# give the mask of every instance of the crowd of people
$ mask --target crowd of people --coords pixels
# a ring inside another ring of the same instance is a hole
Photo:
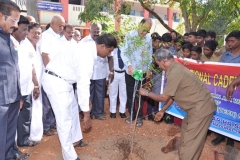
[[[198,159],[211,118],[216,107],[208,90],[192,75],[190,80],[184,76],[185,82],[179,82],[177,76],[183,76],[189,73],[174,62],[173,55],[180,57],[192,59],[202,63],[209,61],[229,63],[240,63],[240,31],[233,31],[225,39],[226,45],[217,50],[216,32],[201,29],[196,32],[185,33],[182,37],[176,32],[166,33],[161,36],[155,32],[149,35],[152,25],[151,19],[147,18],[142,19],[137,29],[125,34],[123,44],[119,46],[121,39],[117,32],[102,34],[102,25],[93,23],[90,27],[90,34],[82,39],[80,31],[70,24],[66,23],[63,17],[59,15],[54,16],[44,31],[31,15],[26,16],[20,15],[20,8],[12,1],[0,2],[0,80],[0,137],[0,160],[24,160],[29,158],[31,154],[19,152],[18,147],[32,147],[38,145],[44,136],[50,136],[58,134],[62,149],[63,160],[79,160],[74,147],[83,147],[87,145],[83,140],[80,124],[79,113],[84,113],[81,117],[83,121],[82,129],[87,130],[91,128],[91,119],[105,120],[104,102],[108,81],[109,85],[110,118],[117,118],[117,106],[119,101],[119,117],[126,118],[125,122],[129,124],[136,119],[136,127],[142,127],[144,118],[154,119],[152,112],[158,111],[158,101],[166,102],[164,110],[175,100],[184,106],[183,95],[191,95],[192,88],[190,86],[188,92],[181,95],[181,91],[177,91],[177,84],[182,87],[187,84],[197,85],[202,92],[200,96],[210,105],[200,105],[205,112],[192,120],[190,115],[182,123],[182,137],[191,137],[196,133],[201,136],[196,140],[189,139],[189,143],[181,148],[180,157],[190,159]],[[134,70],[144,70],[145,84],[148,79],[153,79],[154,83],[148,90],[142,89],[135,95],[135,85],[139,90],[141,83],[133,78]],[[174,79],[165,87],[164,96],[160,95],[162,70],[166,70],[168,79]],[[203,126],[192,134],[186,132],[190,121],[194,121],[193,126]],[[217,134],[217,138],[213,140],[211,144],[216,145],[225,140],[224,136]],[[193,143],[198,143],[191,149],[195,150],[191,154],[183,155]],[[191,105],[182,109],[194,108],[196,102],[192,101]],[[228,144],[233,146],[233,140],[228,138]],[[139,94],[143,95],[139,104],[138,98]],[[128,110],[130,117],[126,116],[126,108]],[[138,117],[136,110],[140,107]]]

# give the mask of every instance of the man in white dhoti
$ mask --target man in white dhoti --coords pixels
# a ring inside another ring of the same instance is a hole
[[[38,98],[36,99],[35,100],[32,96],[32,115],[30,131],[30,137],[29,139],[33,141],[41,141],[43,134],[43,129],[42,112],[43,114],[42,101],[41,87],[42,69],[43,65],[40,50],[39,40],[41,36],[42,31],[41,26],[37,23],[33,23],[28,26],[28,34],[24,44],[24,48],[25,52],[30,53],[32,54],[33,58],[33,62],[35,69],[38,83],[39,87],[40,94]]]
[[[98,56],[91,53],[97,53],[101,57],[105,57],[110,54],[117,45],[115,38],[110,34],[105,34],[97,38],[95,42],[91,42],[75,45],[75,47],[67,48],[59,46],[62,49],[57,54],[48,64],[43,75],[42,82],[43,87],[46,92],[52,106],[56,119],[57,128],[58,134],[62,149],[63,159],[66,160],[79,160],[79,159],[74,148],[73,143],[78,141],[82,139],[81,134],[80,122],[79,121],[78,106],[75,98],[73,89],[72,84],[77,82],[78,102],[84,114],[84,129],[88,129],[91,127],[90,110],[89,104],[90,100],[90,79],[92,75],[93,71],[94,62]]]

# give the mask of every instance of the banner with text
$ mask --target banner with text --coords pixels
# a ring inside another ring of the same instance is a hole
[[[188,59],[181,59],[175,58],[175,60],[183,65],[188,68],[191,72],[195,73],[206,86],[211,93],[214,99],[217,106],[217,109],[212,120],[211,124],[209,129],[213,131],[240,141],[240,86],[236,89],[232,97],[232,100],[228,101],[226,98],[226,90],[228,86],[240,73],[240,64],[221,63],[213,62],[198,63],[195,61]],[[167,113],[180,118],[183,119],[187,113],[180,109],[180,108],[175,102],[168,108]],[[161,94],[162,93],[166,84],[166,78],[163,73]],[[163,106],[163,102],[160,106],[161,107]]]

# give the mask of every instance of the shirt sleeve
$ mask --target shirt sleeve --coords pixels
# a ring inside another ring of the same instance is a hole
[[[173,97],[175,96],[177,90],[180,83],[182,79],[182,76],[184,75],[180,75],[180,74],[173,71],[174,72],[169,73],[169,76],[168,74],[166,85],[164,89],[163,94]],[[178,76],[180,77],[177,77]]]
[[[74,56],[78,59],[77,61],[78,63],[76,71],[77,77],[77,84],[78,102],[80,107],[83,112],[86,112],[90,110],[89,106],[90,92],[90,80],[92,76],[93,72],[94,59],[95,59],[92,53],[88,51],[85,50],[90,48],[89,47],[85,47],[87,48],[80,53],[79,54],[78,49],[75,53],[76,56]]]
[[[124,39],[124,43],[122,47],[120,48],[121,52],[121,57],[124,63],[127,67],[130,65],[131,65],[129,58],[128,58],[126,53],[128,48],[128,40],[127,40],[129,36],[127,34]]]

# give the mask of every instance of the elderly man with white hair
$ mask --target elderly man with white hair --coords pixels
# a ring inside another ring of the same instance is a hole
[[[209,126],[212,119],[213,114],[216,109],[216,105],[214,100],[209,91],[205,86],[203,82],[199,79],[197,75],[189,71],[187,68],[175,61],[171,52],[165,49],[160,49],[156,51],[156,56],[155,60],[159,67],[166,71],[166,75],[167,79],[166,86],[164,89],[163,94],[156,94],[148,91],[142,88],[140,89],[139,93],[144,96],[147,96],[156,101],[165,102],[165,104],[162,108],[156,115],[155,120],[158,121],[163,117],[164,113],[172,103],[174,100],[181,108],[188,113],[182,122],[181,134],[179,150],[179,155],[181,160],[198,160],[201,154],[204,144]],[[174,141],[167,146],[162,148],[162,152],[166,153],[169,152],[169,148],[173,148],[177,140]]]

